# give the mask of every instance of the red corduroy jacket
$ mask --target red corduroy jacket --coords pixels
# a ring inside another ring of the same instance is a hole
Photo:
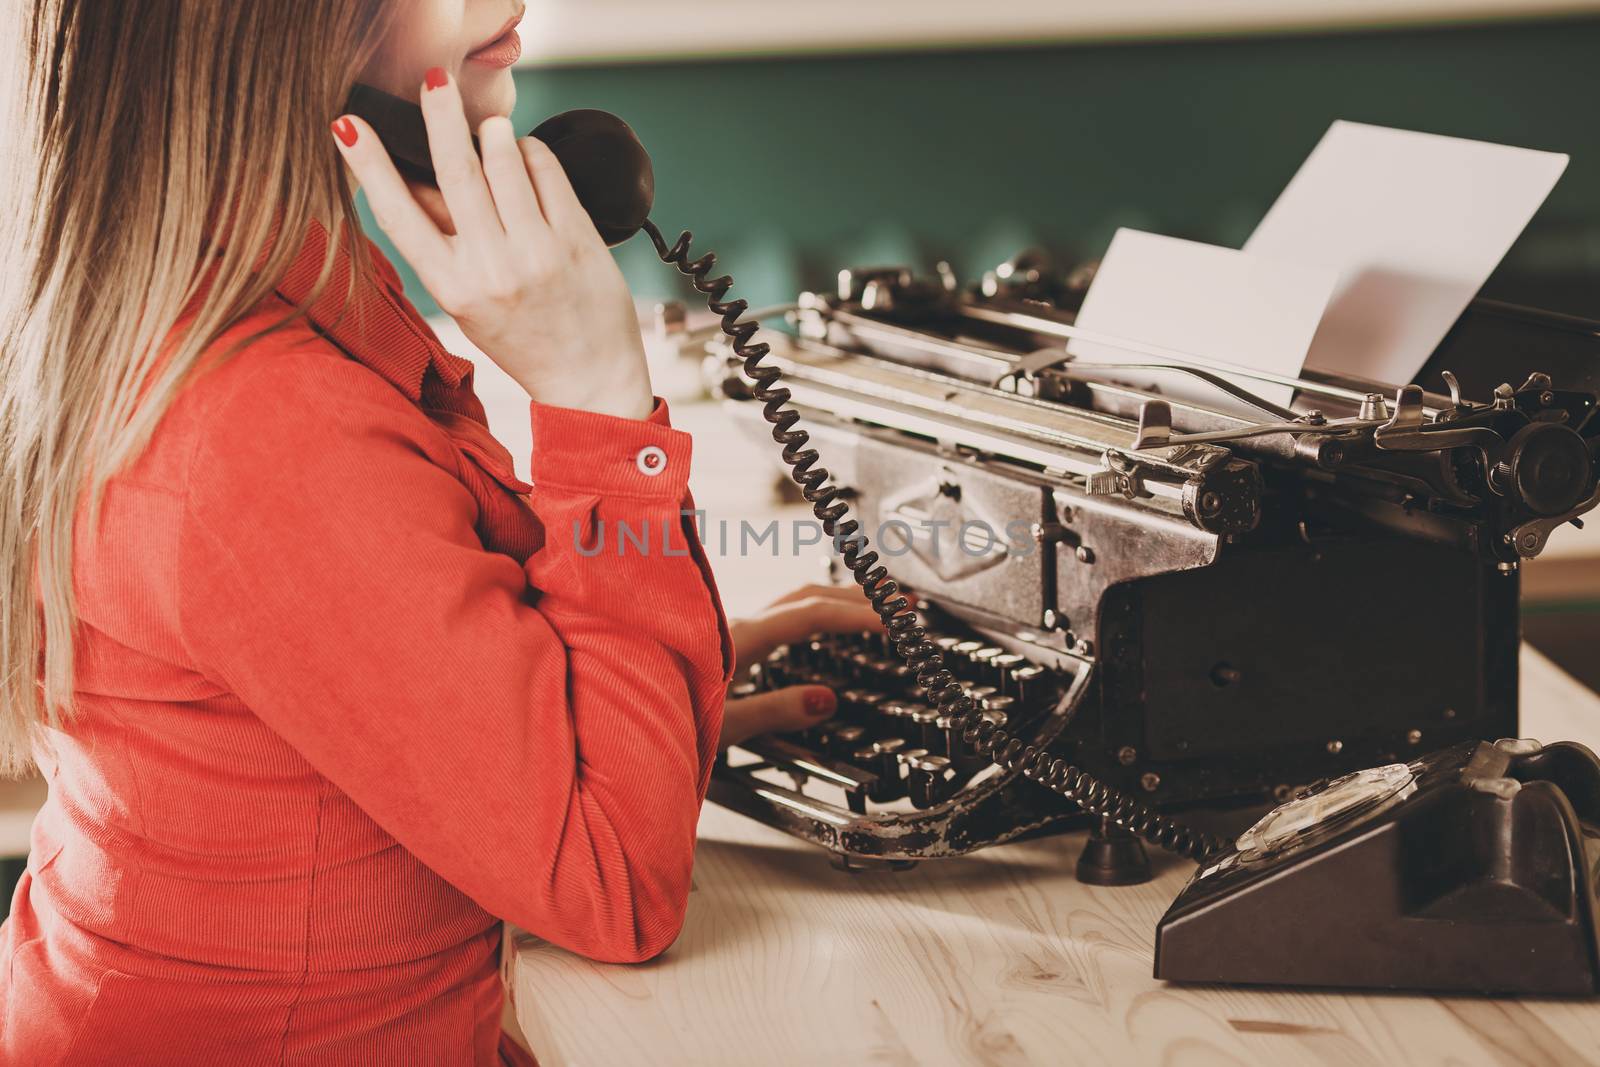
[[[373,246],[382,284],[358,293],[361,315],[341,314],[348,255],[310,315],[188,383],[140,458],[110,482],[96,526],[78,523],[77,712],[41,758],[50,796],[34,827],[30,861],[0,935],[0,1064],[494,1064],[500,1056],[500,919],[601,961],[637,961],[663,951],[679,932],[687,901],[697,819],[714,754],[733,651],[707,562],[685,519],[691,439],[670,426],[664,402],[642,422],[532,403],[532,485],[515,478],[509,455],[488,433],[468,362],[448,354],[404,296],[393,268]],[[222,348],[277,319],[307,295],[329,235],[317,226],[274,297],[218,342]]]

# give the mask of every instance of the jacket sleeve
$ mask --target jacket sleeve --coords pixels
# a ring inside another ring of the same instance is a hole
[[[637,961],[658,954],[678,935],[686,908],[698,813],[709,780],[732,658],[727,626],[686,509],[691,438],[668,424],[664,403],[644,422],[533,404],[532,507],[545,526],[545,544],[526,563],[485,548],[474,528],[478,508],[456,472],[460,457],[422,413],[368,370],[342,360],[286,356],[240,374],[209,411],[187,479],[181,612],[185,646],[200,670],[230,690],[415,856],[491,913],[574,951],[606,961]]]

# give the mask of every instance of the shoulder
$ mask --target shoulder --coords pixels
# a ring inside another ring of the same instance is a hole
[[[456,462],[446,436],[415,404],[380,375],[349,356],[302,318],[282,325],[228,355],[230,349],[283,319],[292,310],[286,302],[271,300],[223,334],[207,350],[165,415],[156,446],[168,455],[170,472],[181,480],[183,492],[238,487],[228,483],[314,478],[319,464],[361,462],[364,456],[398,449],[453,469]]]
[[[207,348],[175,403],[201,426],[224,433],[232,422],[314,424],[318,415],[331,411],[368,411],[371,415],[427,421],[420,410],[381,376],[349,356],[302,317],[285,322],[293,309],[280,299],[272,299],[228,330]]]

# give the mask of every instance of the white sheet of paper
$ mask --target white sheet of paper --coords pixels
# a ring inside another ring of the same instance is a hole
[[[1306,367],[1403,385],[1414,377],[1543,202],[1568,164],[1566,155],[1341,121],[1332,125],[1244,246],[1246,252],[1295,264],[1320,266],[1338,272],[1339,284],[1307,358]]]
[[[1332,270],[1284,264],[1236,250],[1123,228],[1115,234],[1077,316],[1076,325],[1082,329],[1262,371],[1297,376],[1337,279]],[[1116,377],[1177,398],[1186,398],[1233,411],[1240,407],[1226,395],[1194,378],[1168,372],[1129,371]],[[1119,363],[1160,361],[1075,338],[1067,348],[1078,359]],[[1230,375],[1236,384],[1266,399],[1286,406],[1294,389]],[[1266,418],[1261,412],[1245,407],[1252,417]]]

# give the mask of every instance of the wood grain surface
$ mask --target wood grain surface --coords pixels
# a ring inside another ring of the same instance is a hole
[[[900,873],[846,874],[831,869],[820,851],[709,803],[703,813],[693,893],[682,937],[661,959],[639,966],[600,965],[517,933],[509,968],[517,1018],[544,1067],[665,1064],[717,1065],[1126,1064],[1600,1064],[1600,1002],[1168,986],[1151,978],[1154,927],[1194,867],[1185,861],[1152,853],[1158,877],[1142,887],[1102,888],[1079,884],[1072,874],[1081,834],[1010,845]],[[1600,748],[1600,699],[1529,649],[1523,650],[1523,734],[1547,741],[1573,739]]]

